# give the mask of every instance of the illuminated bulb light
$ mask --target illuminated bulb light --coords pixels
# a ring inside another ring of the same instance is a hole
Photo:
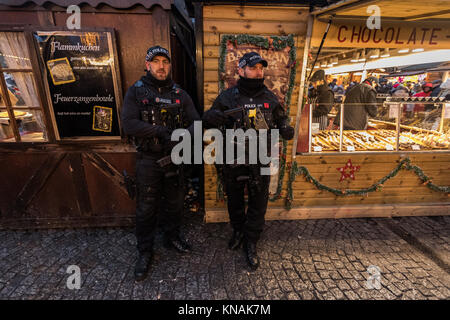
[[[397,52],[399,53],[405,53],[409,52],[409,49],[402,49]]]
[[[358,52],[356,52],[353,57],[350,61],[355,63],[359,61],[360,53]]]
[[[317,64],[316,66],[314,66],[315,69],[320,68]]]
[[[366,59],[365,52],[363,49],[360,59],[357,61],[362,62],[366,61]]]
[[[369,57],[372,58],[378,58],[380,55],[380,50],[378,49],[376,49],[369,52]]]
[[[425,50],[422,48],[416,48],[418,49],[413,49],[412,52],[422,52]]]
[[[390,56],[389,49],[387,48],[385,48],[382,55],[379,57],[386,58],[384,57],[388,57]]]

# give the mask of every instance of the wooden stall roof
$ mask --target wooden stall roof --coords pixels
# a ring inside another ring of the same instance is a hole
[[[50,0],[52,1],[46,0],[0,0],[0,5],[5,5],[14,7],[21,6],[31,3],[41,6],[49,3],[63,7],[67,7],[71,5],[78,5],[83,3],[95,8],[101,4],[105,4],[118,9],[123,9],[132,7],[136,5],[141,5],[148,9],[149,9],[155,5],[159,5],[166,10],[170,10],[174,0]]]
[[[377,5],[381,10],[381,17],[385,19],[404,21],[431,20],[442,20],[450,18],[450,1],[446,0],[432,0],[422,1],[400,0],[344,0],[339,2],[317,10],[313,11],[312,14],[321,19],[327,19],[331,15],[335,15],[334,19],[354,19],[358,17],[365,19],[373,13],[367,13],[367,8],[371,5]]]

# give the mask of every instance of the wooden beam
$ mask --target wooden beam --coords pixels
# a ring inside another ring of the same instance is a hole
[[[289,220],[312,219],[330,219],[351,218],[374,217],[384,217],[388,218],[392,217],[409,216],[425,216],[450,215],[450,202],[445,203],[423,203],[413,204],[365,205],[332,206],[292,208],[290,211],[283,208],[268,208],[265,220]],[[229,217],[226,207],[222,209],[216,208],[214,209],[206,209],[205,216],[205,223],[229,222]]]
[[[34,198],[43,188],[53,173],[57,168],[66,155],[65,153],[49,153],[48,157],[40,167],[36,170],[31,178],[26,183],[17,197],[15,201],[14,210],[19,213],[23,212]]]
[[[450,13],[450,10],[441,10],[443,11],[438,11],[434,12],[421,14],[419,15],[411,16],[403,18],[404,21],[412,21],[426,19],[435,16],[442,15]]]
[[[92,216],[92,210],[89,193],[84,167],[82,160],[82,153],[68,153],[67,157],[69,161],[72,178],[76,194],[76,199],[77,203],[81,216]]]
[[[319,17],[326,15],[330,15],[343,10],[359,8],[363,6],[366,6],[374,4],[382,0],[344,0],[339,2],[321,9],[312,12],[312,15]]]
[[[196,50],[196,66],[197,88],[198,104],[204,108],[204,98],[203,91],[204,77],[203,70],[204,72],[203,57],[203,7],[202,3],[195,2],[193,3],[195,11],[195,28]]]
[[[90,160],[93,166],[95,167],[107,177],[110,179],[113,184],[117,187],[127,196],[129,196],[124,185],[124,179],[122,174],[117,170],[106,160],[99,154],[94,152],[87,152],[82,154],[86,159]]]
[[[303,53],[303,57],[301,75],[297,105],[296,119],[295,126],[295,132],[292,149],[292,161],[295,160],[298,141],[298,137],[300,126],[300,121],[301,111],[303,103],[303,99],[305,83],[307,63],[308,59],[308,54],[310,46],[314,18],[311,15],[308,20],[306,40],[304,49]]]

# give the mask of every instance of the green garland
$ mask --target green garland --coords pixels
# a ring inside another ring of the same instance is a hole
[[[294,161],[290,169],[290,175],[288,181],[288,187],[286,201],[286,209],[291,209],[293,198],[293,190],[292,185],[296,176],[302,174],[305,178],[305,180],[312,183],[320,190],[326,190],[338,196],[357,195],[366,195],[370,192],[381,190],[386,181],[396,176],[401,169],[412,171],[419,177],[426,186],[432,190],[445,193],[450,193],[450,186],[439,186],[432,183],[432,179],[426,175],[424,173],[418,166],[412,165],[409,158],[405,158],[399,162],[399,164],[387,175],[379,180],[370,187],[358,190],[342,190],[329,187],[322,184],[310,174],[307,168],[302,166],[299,168],[296,161]]]
[[[290,60],[289,64],[291,68],[289,79],[288,90],[285,96],[284,103],[287,114],[289,117],[291,97],[295,83],[296,69],[296,52],[294,36],[291,34],[287,36],[273,36],[267,37],[243,34],[235,35],[230,35],[226,34],[222,35],[220,47],[219,70],[219,90],[222,91],[225,89],[225,57],[228,41],[233,41],[237,44],[251,44],[266,49],[272,47],[277,50],[282,50],[288,46],[292,48],[289,53]],[[283,178],[284,178],[286,163],[287,141],[281,138],[282,146],[282,150],[280,155],[279,172],[279,178],[276,192],[270,200],[273,201],[279,200],[281,196]],[[217,195],[219,200],[224,200],[223,183],[218,179]]]

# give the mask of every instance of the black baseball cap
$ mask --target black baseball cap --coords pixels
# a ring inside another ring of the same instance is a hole
[[[151,47],[147,50],[146,61],[150,61],[156,56],[165,56],[169,61],[169,63],[171,59],[170,58],[169,51],[166,49],[160,46],[155,46]]]
[[[250,52],[245,54],[239,59],[239,68],[242,68],[246,66],[253,66],[257,64],[257,63],[261,63],[264,67],[267,67],[268,65],[267,61],[262,58],[258,53],[254,52]]]

